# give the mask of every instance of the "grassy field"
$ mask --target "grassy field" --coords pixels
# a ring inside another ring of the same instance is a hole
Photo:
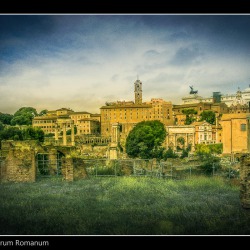
[[[46,179],[31,183],[0,183],[0,235],[7,235],[84,235],[192,235],[237,235],[250,234],[250,211],[242,209],[239,198],[239,187],[217,178],[201,177],[180,181],[176,181],[142,177],[119,177],[115,178],[93,178],[70,183],[55,179]]]

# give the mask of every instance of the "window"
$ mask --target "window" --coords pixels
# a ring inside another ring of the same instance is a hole
[[[241,124],[241,131],[246,131],[246,124]]]

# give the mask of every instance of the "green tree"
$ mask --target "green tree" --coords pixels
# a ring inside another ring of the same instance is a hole
[[[43,142],[44,140],[44,134],[43,130],[39,129],[41,128],[34,127],[36,128],[30,127],[29,127],[22,130],[23,140],[27,140],[31,139],[41,141],[39,142]]]
[[[17,140],[17,138],[21,140],[23,139],[22,131],[19,128],[15,127],[10,127],[6,128],[6,126],[4,129],[0,131],[0,141],[3,140]]]
[[[133,158],[137,157],[142,158],[152,158],[157,157],[157,158],[162,155],[163,151],[161,147],[162,142],[164,141],[166,136],[166,132],[164,124],[159,121],[145,121],[138,123],[130,132],[127,138],[125,146],[127,154],[131,157]]]
[[[170,146],[163,154],[163,159],[166,160],[169,158],[178,158],[178,156],[173,150]]]
[[[13,115],[9,114],[5,113],[7,114],[1,113],[0,114],[0,121],[4,124],[10,125],[11,123],[11,121],[13,117]]]
[[[26,140],[30,139],[37,140],[41,142],[45,141],[44,140],[44,132],[39,128],[37,128],[29,127],[22,130],[16,127],[5,127],[4,129],[0,131],[0,141],[3,140]]]
[[[38,115],[36,109],[31,107],[23,107],[16,111],[12,120],[11,121],[11,125],[31,125],[32,123],[32,119],[36,116]]]
[[[197,111],[194,109],[193,109],[189,108],[191,109],[184,109],[183,108],[182,113],[186,115],[185,125],[189,125],[193,123],[196,119],[195,115],[197,115]]]
[[[205,110],[207,111],[203,111],[200,115],[201,116],[200,121],[204,121],[204,120],[211,124],[215,124],[216,116],[215,117],[215,112],[214,112],[210,110]]]
[[[216,170],[220,168],[221,168],[220,163],[220,159],[217,155],[216,157],[216,153],[220,153],[222,150],[222,144],[207,145],[203,144],[197,144],[195,154],[198,156],[201,163],[201,169],[203,169],[206,173],[211,174],[213,171],[213,169]]]
[[[42,116],[47,114],[48,110],[46,109],[42,110],[38,115],[38,116]]]
[[[0,120],[0,131],[4,129],[4,125]]]

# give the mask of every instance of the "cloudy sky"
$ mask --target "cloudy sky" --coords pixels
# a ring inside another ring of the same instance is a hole
[[[13,113],[21,107],[28,106],[34,107],[39,111],[46,109],[52,110],[67,106],[75,111],[86,111],[98,113],[100,108],[106,101],[129,100],[134,100],[133,85],[138,75],[143,84],[143,101],[148,101],[152,98],[162,98],[175,104],[181,104],[181,98],[189,93],[189,84],[199,91],[200,96],[211,96],[213,91],[219,91],[223,94],[236,93],[238,86],[242,91],[250,85],[250,15],[0,15],[0,112]]]

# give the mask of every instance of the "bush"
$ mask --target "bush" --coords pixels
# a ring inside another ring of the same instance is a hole
[[[174,152],[172,148],[171,147],[167,149],[163,154],[163,159],[166,160],[169,158],[178,158],[178,155]]]

